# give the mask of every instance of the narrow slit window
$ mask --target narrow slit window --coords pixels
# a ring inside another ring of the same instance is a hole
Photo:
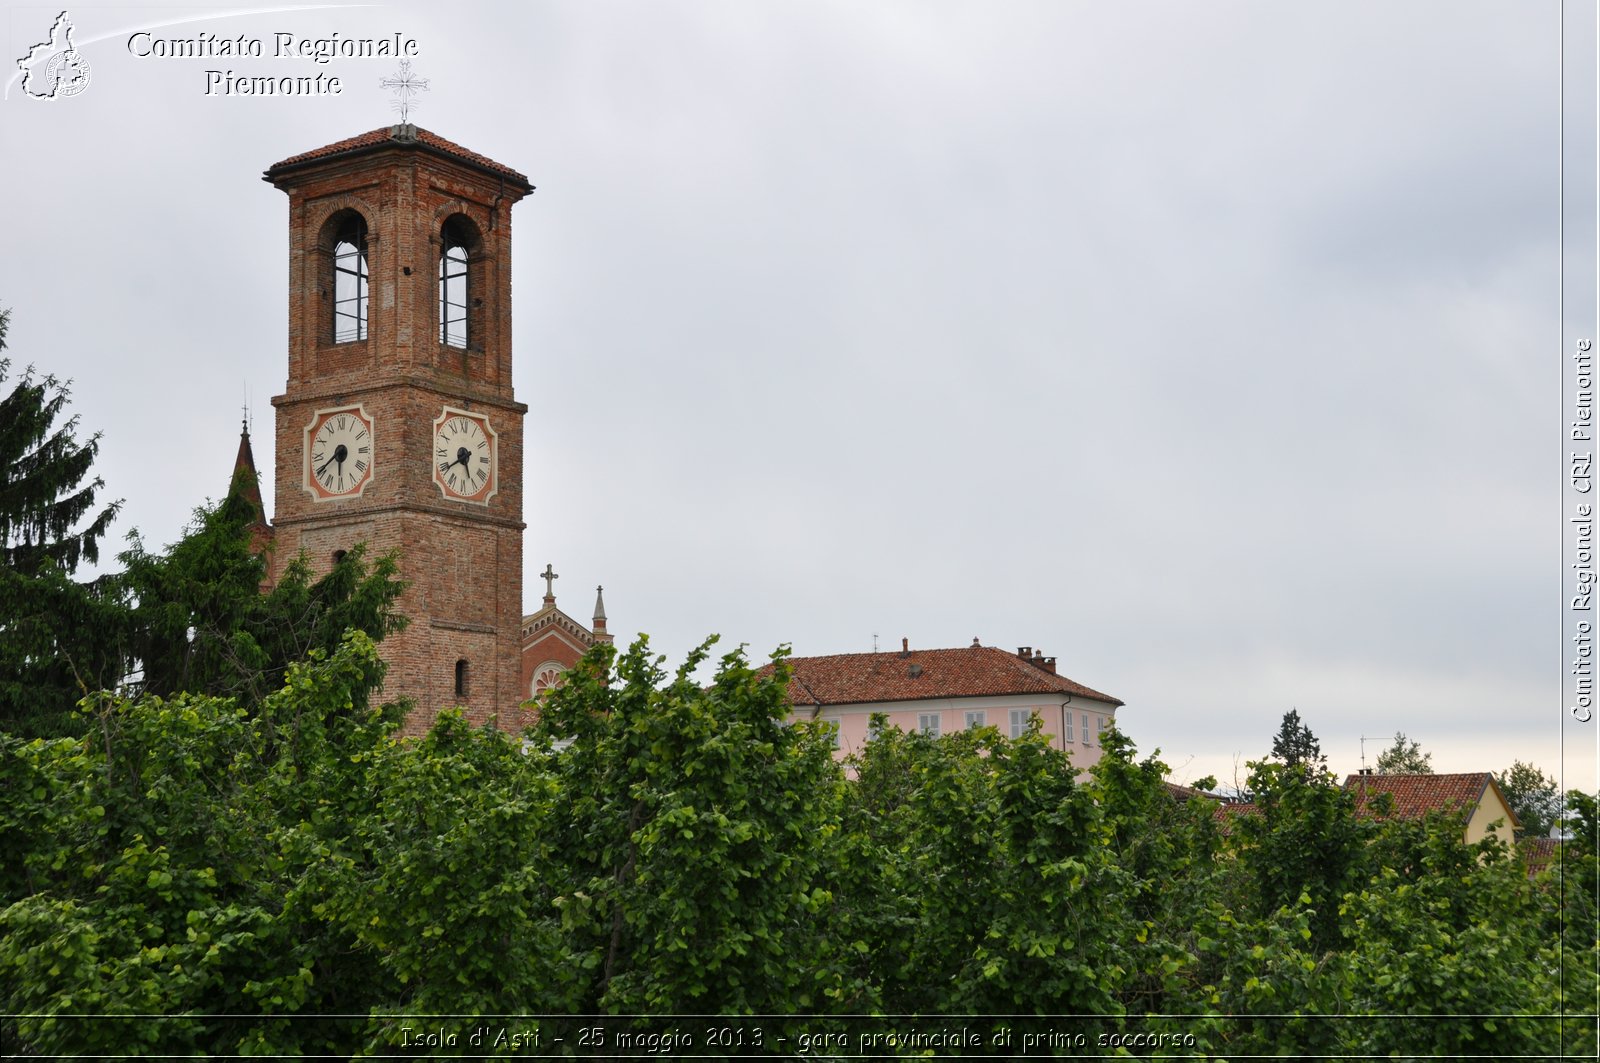
[[[357,217],[345,223],[337,234],[334,250],[334,301],[333,338],[335,343],[346,343],[367,339],[369,281],[367,227],[365,221]]]
[[[469,285],[468,246],[460,227],[454,224],[446,224],[442,232],[442,247],[439,277],[439,299],[440,343],[465,350],[469,342],[468,317]]]
[[[460,658],[455,665],[455,696],[459,698],[466,698],[468,691],[468,661]]]

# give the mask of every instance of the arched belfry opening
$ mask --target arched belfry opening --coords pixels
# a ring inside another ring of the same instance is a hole
[[[461,350],[483,350],[484,317],[483,248],[477,228],[466,215],[456,214],[445,220],[439,233],[438,306],[439,341],[442,345]]]
[[[330,303],[327,318],[328,340],[334,344],[363,341],[368,338],[370,269],[368,257],[368,226],[365,218],[352,208],[335,213],[324,226],[320,248],[324,251],[325,269],[320,288]]]

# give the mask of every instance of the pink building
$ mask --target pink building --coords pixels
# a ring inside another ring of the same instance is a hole
[[[887,715],[889,723],[903,730],[943,734],[971,727],[994,726],[1007,736],[1021,736],[1035,715],[1052,744],[1071,753],[1075,767],[1089,768],[1100,758],[1100,734],[1112,726],[1116,710],[1123,702],[1056,673],[1056,659],[1024,646],[1013,652],[981,645],[976,639],[968,648],[911,650],[903,639],[901,651],[789,658],[792,675],[788,690],[796,719],[818,719],[835,725],[839,757],[859,749],[868,739],[870,718],[878,712]]]

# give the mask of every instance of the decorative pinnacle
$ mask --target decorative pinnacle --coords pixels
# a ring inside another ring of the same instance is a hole
[[[380,87],[391,90],[397,97],[391,101],[391,107],[399,112],[401,125],[408,124],[409,110],[415,106],[420,106],[411,99],[419,92],[429,90],[429,79],[416,77],[412,74],[409,60],[403,59],[399,61],[399,68],[395,76],[383,78],[380,82]]]

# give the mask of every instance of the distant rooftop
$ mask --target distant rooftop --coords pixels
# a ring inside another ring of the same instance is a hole
[[[1357,811],[1361,814],[1374,814],[1369,806],[1379,794],[1388,794],[1393,798],[1392,818],[1417,819],[1432,813],[1471,813],[1491,787],[1510,810],[1490,772],[1450,774],[1351,774],[1344,780],[1344,788],[1357,792]],[[1513,810],[1511,817],[1513,827],[1519,827]]]
[[[789,696],[794,705],[819,706],[1019,694],[1083,697],[1121,706],[1123,701],[1055,673],[1055,659],[975,644],[965,648],[893,651],[790,658]]]

